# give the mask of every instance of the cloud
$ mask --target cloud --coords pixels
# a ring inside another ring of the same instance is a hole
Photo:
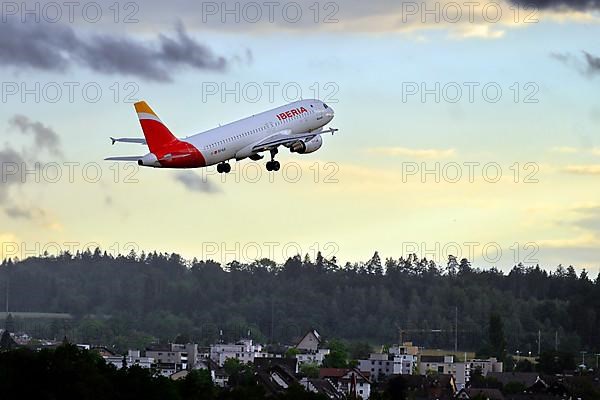
[[[580,175],[600,175],[600,165],[596,164],[597,165],[570,165],[563,168],[562,171],[568,173]]]
[[[37,168],[42,161],[39,157],[40,151],[45,150],[54,155],[61,155],[60,139],[56,132],[39,121],[33,121],[23,115],[18,114],[9,119],[9,126],[26,135],[33,135],[33,142],[32,149],[17,151],[8,145],[0,151],[0,164],[2,173],[0,177],[0,204],[4,209],[5,215],[12,219],[18,219],[35,221],[51,229],[55,229],[59,224],[50,220],[44,210],[36,206],[24,206],[26,199],[21,195],[17,203],[11,194],[12,188],[18,188],[27,182],[25,172]]]
[[[555,153],[568,154],[574,154],[579,152],[578,148],[567,146],[556,146],[551,148],[550,147],[550,151]]]
[[[596,0],[511,0],[511,3],[529,7],[530,10],[535,9],[548,9],[558,11],[578,10],[579,11],[596,10],[600,9],[600,2]]]
[[[123,36],[99,34],[85,36],[77,33],[70,27],[58,24],[24,23],[10,20],[0,25],[0,65],[32,68],[39,70],[65,72],[75,63],[104,74],[119,74],[135,76],[153,81],[168,82],[172,80],[173,69],[179,67],[189,67],[200,70],[224,71],[228,65],[224,57],[215,55],[209,48],[190,37],[185,30],[183,24],[177,23],[174,38],[161,34],[155,43],[147,43],[130,39]]]
[[[18,206],[10,206],[4,209],[5,214],[11,218],[16,219],[25,219],[30,220],[36,218],[42,218],[45,216],[45,212],[39,208],[25,208]]]
[[[19,130],[21,133],[26,134],[32,133],[34,136],[35,147],[36,152],[42,149],[46,149],[51,153],[59,156],[61,155],[60,144],[60,139],[57,133],[50,128],[37,121],[32,121],[27,117],[18,113],[9,120],[9,125]]]
[[[20,171],[21,171],[25,163],[25,159],[20,153],[9,147],[0,150],[0,164],[2,167],[2,171],[0,183],[0,203],[6,200],[8,196],[8,192],[11,186],[14,186],[23,183]]]
[[[585,51],[582,51],[583,59],[579,58],[572,54],[568,53],[551,53],[550,56],[560,62],[576,70],[581,74],[585,76],[591,77],[596,75],[600,73],[600,57],[595,56]]]
[[[397,156],[413,158],[434,159],[452,157],[456,153],[454,149],[413,149],[401,147],[377,147],[368,149],[368,152],[374,154],[388,156]]]
[[[189,190],[195,192],[207,193],[212,194],[220,192],[220,189],[212,184],[212,183],[205,178],[198,175],[190,171],[180,172],[175,177],[177,181],[181,183]]]

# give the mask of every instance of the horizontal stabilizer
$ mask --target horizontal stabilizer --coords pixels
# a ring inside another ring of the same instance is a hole
[[[130,143],[146,144],[146,140],[143,138],[116,138],[110,137],[111,140],[113,145],[117,142]]]
[[[106,161],[137,161],[143,158],[145,156],[117,156],[115,157],[110,157],[103,159]]]

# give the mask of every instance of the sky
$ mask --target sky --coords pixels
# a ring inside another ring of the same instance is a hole
[[[339,263],[367,261],[377,250],[382,258],[395,258],[412,253],[445,264],[449,254],[471,260],[475,266],[508,270],[518,262],[554,270],[559,263],[598,273],[600,264],[600,158],[598,86],[600,82],[599,8],[596,2],[562,1],[505,2],[399,1],[151,2],[4,2],[0,30],[0,69],[2,73],[0,120],[3,141],[0,145],[0,257],[24,257],[99,246],[110,252],[148,251],[177,252],[188,258],[251,261],[265,256],[281,262],[297,253],[337,258]],[[220,176],[214,167],[195,170],[161,170],[103,161],[106,156],[146,154],[145,147],[135,144],[111,144],[109,137],[142,137],[132,102],[145,99],[175,135],[183,137],[302,98],[320,98],[334,108],[336,135],[326,135],[321,150],[304,156],[280,150],[281,171],[268,174],[262,162],[232,162],[232,173]]]

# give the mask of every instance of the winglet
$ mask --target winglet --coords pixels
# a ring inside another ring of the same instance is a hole
[[[112,137],[110,137],[111,141],[112,141],[112,145],[114,145],[116,143],[116,139]]]

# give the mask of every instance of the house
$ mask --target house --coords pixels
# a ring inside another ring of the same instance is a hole
[[[322,343],[322,339],[319,333],[313,329],[305,334],[294,347],[299,352],[295,355],[298,360],[299,364],[312,363],[310,364],[322,365],[325,356],[330,353],[330,349],[321,348]]]
[[[310,363],[311,364],[315,364],[319,366],[323,363],[325,356],[330,353],[330,349],[323,349],[321,348],[316,351],[304,350],[299,350],[299,353],[296,354],[296,358],[300,364]]]
[[[389,353],[371,353],[368,359],[358,360],[358,367],[361,372],[369,372],[372,380],[376,381],[381,379],[382,377],[403,374],[411,374],[416,368],[417,356],[412,354],[407,354],[406,350],[398,347],[390,348]]]
[[[467,386],[470,380],[471,368],[471,363],[467,362],[455,362],[453,355],[420,355],[419,370],[422,375],[425,375],[433,373],[442,374],[449,374],[453,376],[457,391]]]
[[[219,387],[224,388],[228,386],[229,382],[229,375],[225,372],[224,368],[220,366],[214,361],[208,358],[204,360],[200,364],[206,367],[210,372],[211,378],[214,384]]]
[[[492,378],[498,381],[504,386],[511,384],[520,384],[528,391],[534,390],[538,391],[548,388],[548,384],[544,380],[540,378],[539,374],[535,372],[490,372],[487,376],[488,378]]]
[[[499,389],[487,388],[464,388],[458,391],[454,398],[464,400],[476,399],[495,400],[505,400],[505,397]]]
[[[295,375],[297,370],[297,359],[267,358],[262,359],[257,358],[255,365],[257,382],[264,387],[267,395],[276,395],[282,393],[294,384],[299,384],[299,382]]]
[[[454,355],[446,355],[442,356],[434,355],[421,355],[419,362],[419,370],[421,374],[425,375],[429,372],[435,372],[441,374],[450,374],[452,370],[452,365],[454,362]]]
[[[113,365],[119,369],[125,367],[138,366],[142,368],[149,369],[154,365],[155,361],[152,357],[142,356],[139,350],[129,350],[127,354],[122,356],[114,354],[109,350],[105,348],[98,348],[97,350],[107,363]]]
[[[325,396],[329,399],[334,400],[343,400],[346,396],[341,392],[337,390],[330,380],[321,378],[310,378],[304,377],[299,382],[301,386],[303,386],[306,391],[313,393],[319,394]]]
[[[390,347],[388,352],[395,355],[408,355],[417,356],[419,352],[419,347],[412,344],[414,343],[410,342],[403,342],[402,345],[394,345]]]
[[[503,372],[503,362],[499,361],[494,357],[487,359],[473,359],[468,361],[470,364],[470,370],[472,371],[479,370],[484,377],[488,375],[488,373],[493,372],[499,373]]]
[[[328,380],[335,387],[337,391],[341,392],[349,396],[359,397],[365,400],[370,397],[371,387],[371,383],[368,373],[364,373],[355,368],[345,369],[347,368],[321,368],[319,371],[319,378]]]
[[[358,369],[363,373],[369,373],[373,381],[377,381],[381,379],[386,376],[389,376],[395,374],[394,369],[394,358],[388,354],[384,353],[371,353],[368,360],[358,360]]]
[[[453,376],[449,374],[441,374],[436,373],[428,375],[404,375],[394,377],[390,379],[402,379],[408,393],[408,398],[417,398],[436,399],[440,400],[445,399],[452,399],[457,391]]]
[[[318,349],[322,341],[322,339],[320,335],[317,331],[313,329],[305,334],[296,345],[295,348],[302,351],[303,350],[307,351],[316,352]]]
[[[260,358],[256,358],[254,364],[255,370],[267,370],[277,365],[281,366],[292,372],[294,374],[298,374],[298,364],[299,364],[297,359],[288,357],[284,358],[276,357],[264,357]]]
[[[146,357],[155,359],[153,366],[157,369],[162,376],[169,376],[182,370],[192,370],[197,361],[197,344],[168,344],[166,345],[154,345],[146,349]]]
[[[210,346],[210,359],[216,362],[219,366],[223,366],[225,362],[228,358],[233,358],[238,360],[243,363],[255,362],[255,358],[267,357],[269,353],[263,351],[263,347],[259,344],[254,344],[252,339],[244,339],[238,342],[230,344],[216,344]]]

